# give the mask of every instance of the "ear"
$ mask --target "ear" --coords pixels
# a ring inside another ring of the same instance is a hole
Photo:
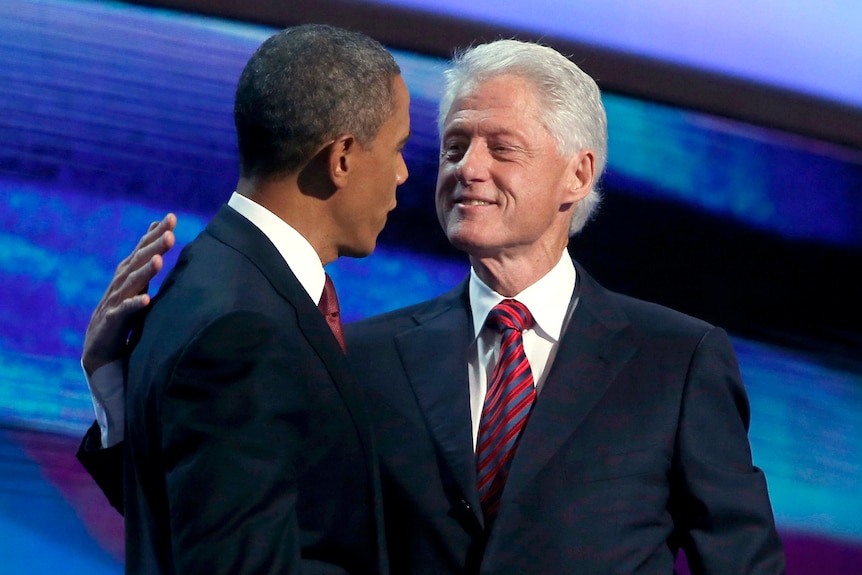
[[[584,198],[592,188],[595,175],[595,159],[594,152],[589,149],[581,149],[570,161],[567,167],[566,186],[564,198],[564,203],[570,205],[578,202]]]
[[[349,177],[357,147],[359,144],[355,137],[351,134],[340,135],[329,147],[328,160],[329,175],[334,185],[338,188],[346,187]]]

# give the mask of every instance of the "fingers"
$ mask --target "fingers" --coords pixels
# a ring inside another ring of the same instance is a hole
[[[130,327],[137,313],[150,304],[150,296],[146,293],[149,283],[161,270],[164,264],[162,256],[175,245],[174,231],[177,222],[175,214],[169,213],[161,221],[152,223],[131,254],[120,263],[105,293],[92,314],[85,336],[82,361],[88,373],[103,365],[121,357]]]
[[[146,293],[150,282],[161,270],[164,264],[162,256],[175,245],[175,238],[172,230],[176,224],[176,216],[169,214],[160,222],[156,222],[150,226],[150,230],[141,240],[135,249],[117,268],[111,281],[93,313],[87,333],[94,329],[97,335],[102,332],[114,330],[121,331],[126,329],[127,325],[134,313],[149,303],[149,296],[142,298],[136,297]],[[110,329],[101,328],[101,322],[105,322]]]
[[[123,270],[126,274],[130,274],[148,267],[154,259],[161,260],[161,256],[168,252],[175,244],[175,236],[172,231],[166,230],[145,243],[140,243],[121,266],[128,269]]]
[[[127,275],[124,283],[119,291],[118,295],[124,299],[145,293],[151,280],[160,272],[163,266],[163,259],[160,254],[154,255],[141,266],[133,270]]]
[[[175,214],[169,213],[160,221],[151,223],[146,234],[141,239],[136,249],[142,247],[143,244],[150,243],[156,238],[168,231],[172,231],[175,229],[177,220]]]
[[[168,213],[161,221],[151,223],[147,232],[139,241],[132,253],[121,262],[120,266],[130,266],[136,269],[145,263],[154,255],[158,254],[162,255],[171,249],[175,243],[175,239],[173,231],[175,229],[177,220],[173,213]]]
[[[118,269],[100,304],[104,304],[107,308],[118,308],[122,307],[124,300],[146,293],[150,282],[163,268],[164,262],[162,256],[157,253],[146,260],[142,259],[143,263],[138,266],[137,261],[141,257],[136,257],[131,264]]]
[[[123,300],[115,310],[115,313],[122,318],[127,318],[132,316],[148,306],[150,302],[150,297],[146,292]]]
[[[107,290],[105,298],[114,300],[127,298],[146,291],[148,283],[162,268],[162,256],[174,247],[176,240],[173,231],[176,225],[176,216],[170,212],[159,222],[152,223],[149,230],[140,240],[132,253],[128,256],[118,265],[113,279]]]

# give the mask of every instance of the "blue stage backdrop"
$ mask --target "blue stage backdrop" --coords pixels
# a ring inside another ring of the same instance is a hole
[[[247,58],[272,29],[108,2],[6,0],[0,7],[0,309],[0,549],[4,573],[122,573],[122,522],[74,460],[75,443],[93,419],[90,401],[78,362],[85,326],[114,269],[150,223],[170,210],[179,214],[178,243],[190,242],[233,189],[238,170],[231,116],[234,84]],[[602,281],[629,293],[670,303],[730,328],[752,403],[751,439],[756,464],[765,470],[792,573],[862,573],[862,377],[858,271],[862,249],[862,152],[618,95],[605,94],[611,133],[605,209],[572,249]],[[435,114],[443,61],[395,51],[412,95],[413,137],[405,154],[412,177],[399,193],[399,204],[374,256],[331,264],[347,319],[359,318],[435,296],[460,282],[469,268],[464,258],[447,247],[432,211],[437,149]]]

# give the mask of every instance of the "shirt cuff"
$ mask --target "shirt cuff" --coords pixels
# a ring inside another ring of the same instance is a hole
[[[85,373],[94,408],[95,416],[101,432],[101,444],[103,448],[111,447],[122,441],[124,437],[125,398],[122,360],[117,360],[98,368],[90,377]]]

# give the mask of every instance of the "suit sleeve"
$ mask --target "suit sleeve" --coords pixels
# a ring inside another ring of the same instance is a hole
[[[675,520],[692,573],[728,574],[726,575],[784,573],[784,555],[782,545],[776,531],[765,479],[762,471],[753,465],[748,438],[749,404],[729,338],[723,330],[714,327],[704,335],[693,356],[687,376],[678,435],[673,477],[672,504]]]
[[[124,514],[123,499],[123,442],[108,448],[101,448],[101,430],[97,422],[94,422],[83,438],[76,455],[79,461],[101,489],[110,503],[120,514]]]
[[[292,377],[282,345],[270,320],[258,314],[239,312],[224,317],[205,328],[188,346],[175,367],[161,402],[161,439],[166,471],[166,490],[171,517],[172,547],[178,574],[295,573],[299,572],[299,539],[296,506],[297,494],[297,468],[300,464],[307,420],[305,383]]]

